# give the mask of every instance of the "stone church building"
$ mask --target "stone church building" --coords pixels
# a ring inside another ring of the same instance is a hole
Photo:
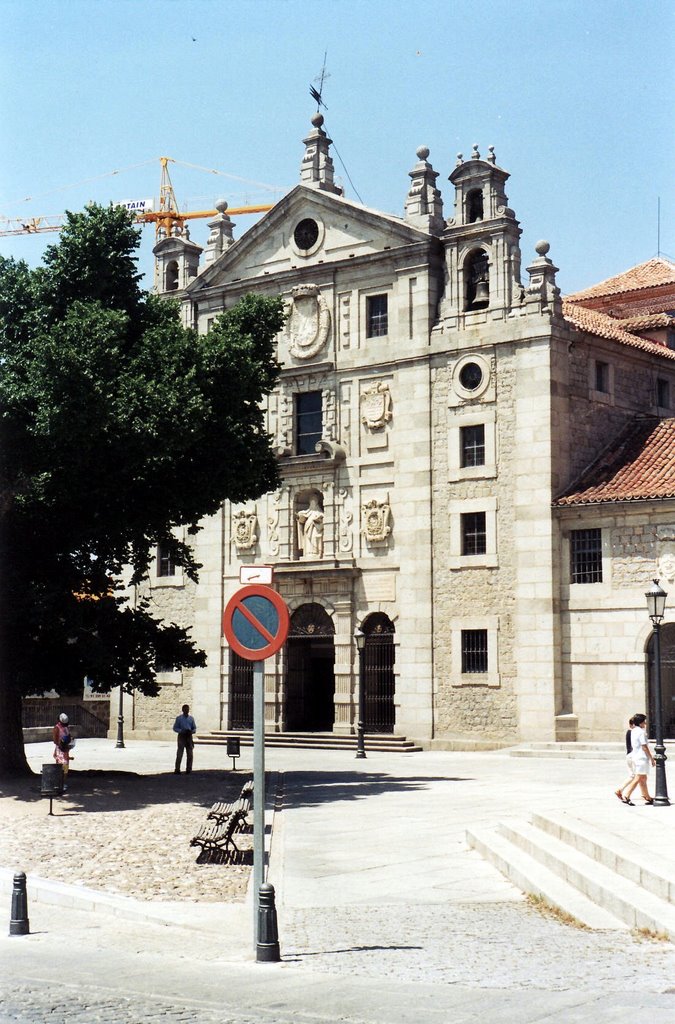
[[[456,159],[446,212],[427,148],[419,148],[400,218],[345,199],[334,175],[330,141],[318,113],[306,138],[299,184],[235,242],[226,203],[218,207],[204,251],[186,236],[165,237],[156,244],[156,290],[181,301],[186,322],[205,333],[219,313],[250,292],[284,296],[290,315],[277,344],[282,376],[267,406],[267,426],[277,448],[280,489],[239,507],[226,503],[194,539],[196,559],[203,564],[198,586],[184,580],[169,551],[158,551],[148,589],[156,613],[192,626],[194,640],[209,656],[205,670],[161,672],[162,693],[155,701],[136,696],[125,709],[130,736],[160,736],[184,701],[192,706],[200,731],[252,727],[252,666],[229,649],[221,629],[223,608],[239,585],[241,566],[270,565],[291,614],[290,635],[280,655],[265,662],[265,714],[267,731],[354,733],[357,719],[359,675],[354,630],[365,633],[365,731],[403,734],[429,746],[495,745],[537,740],[617,740],[630,714],[649,706],[651,631],[644,595],[655,576],[667,588],[675,579],[675,265],[659,257],[563,301],[546,241],[521,266],[520,227],[505,192],[508,173],[498,165],[493,148]],[[665,733],[675,737],[675,613],[667,608],[662,634]]]

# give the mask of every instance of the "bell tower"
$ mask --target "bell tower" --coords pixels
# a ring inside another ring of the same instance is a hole
[[[505,187],[509,174],[497,165],[493,146],[488,147],[489,157],[483,160],[476,144],[470,159],[466,161],[458,153],[457,164],[449,179],[455,188],[455,216],[448,223],[442,236],[446,257],[446,277],[444,297],[441,302],[439,318],[447,327],[470,325],[486,320],[503,319],[514,306],[520,306],[523,291],[520,279],[520,229],[514,213],[509,207]]]

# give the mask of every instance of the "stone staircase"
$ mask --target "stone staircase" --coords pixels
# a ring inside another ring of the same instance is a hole
[[[562,812],[532,815],[531,821],[513,820],[491,828],[472,828],[466,831],[467,843],[501,871],[512,883],[524,892],[539,897],[593,929],[639,929],[675,941],[675,852],[671,853],[670,822],[656,820],[658,841],[653,844],[646,835],[643,844],[632,841],[649,823],[645,816],[626,820],[624,836]],[[649,814],[669,812],[664,808],[644,808]]]
[[[620,761],[621,757],[625,755],[625,745],[620,742],[587,742],[538,742],[524,743],[512,748],[507,752],[513,757],[546,758],[550,759],[557,758],[593,759]]]
[[[333,749],[349,751],[356,751],[357,736],[330,733],[268,732],[265,736],[265,747],[281,747],[303,749]],[[389,734],[372,734],[366,733],[364,739],[366,752],[373,751],[405,753],[421,752],[423,748],[404,736]],[[241,747],[253,745],[253,731],[224,730],[197,735],[195,743],[205,745],[226,745],[228,737],[239,737]]]

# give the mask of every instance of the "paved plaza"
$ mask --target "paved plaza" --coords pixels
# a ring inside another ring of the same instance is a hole
[[[172,775],[172,743],[129,741],[123,751],[107,740],[81,740],[67,798],[55,802],[53,818],[38,795],[39,779],[2,791],[3,838],[0,842],[4,902],[9,923],[12,873],[27,870],[30,936],[1,936],[0,1024],[68,1019],[82,1024],[155,1021],[278,1024],[339,1021],[348,1024],[458,1024],[486,1018],[498,1024],[546,1022],[634,1022],[637,1013],[658,1013],[664,1021],[675,1019],[675,949],[672,944],[625,930],[584,930],[540,911],[464,841],[466,828],[525,818],[534,811],[570,812],[615,836],[638,837],[656,857],[673,836],[675,808],[623,807],[611,793],[626,771],[618,744],[616,760],[513,758],[507,752],[394,754],[372,753],[363,762],[346,752],[267,749],[270,880],[276,888],[281,964],[254,963],[250,884],[228,865],[196,865],[188,834],[210,805],[252,770],[252,750],[243,747],[235,779],[223,747],[197,747],[192,777]],[[51,744],[33,744],[27,748],[34,771],[50,758]],[[83,854],[78,861],[70,846],[79,833]]]

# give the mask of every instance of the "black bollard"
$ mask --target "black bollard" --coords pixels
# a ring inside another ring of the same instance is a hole
[[[259,890],[258,929],[256,957],[256,962],[279,962],[281,958],[279,946],[274,887],[269,883],[263,883]]]
[[[20,935],[29,934],[29,922],[27,908],[26,874],[23,872],[14,874],[9,935]]]

